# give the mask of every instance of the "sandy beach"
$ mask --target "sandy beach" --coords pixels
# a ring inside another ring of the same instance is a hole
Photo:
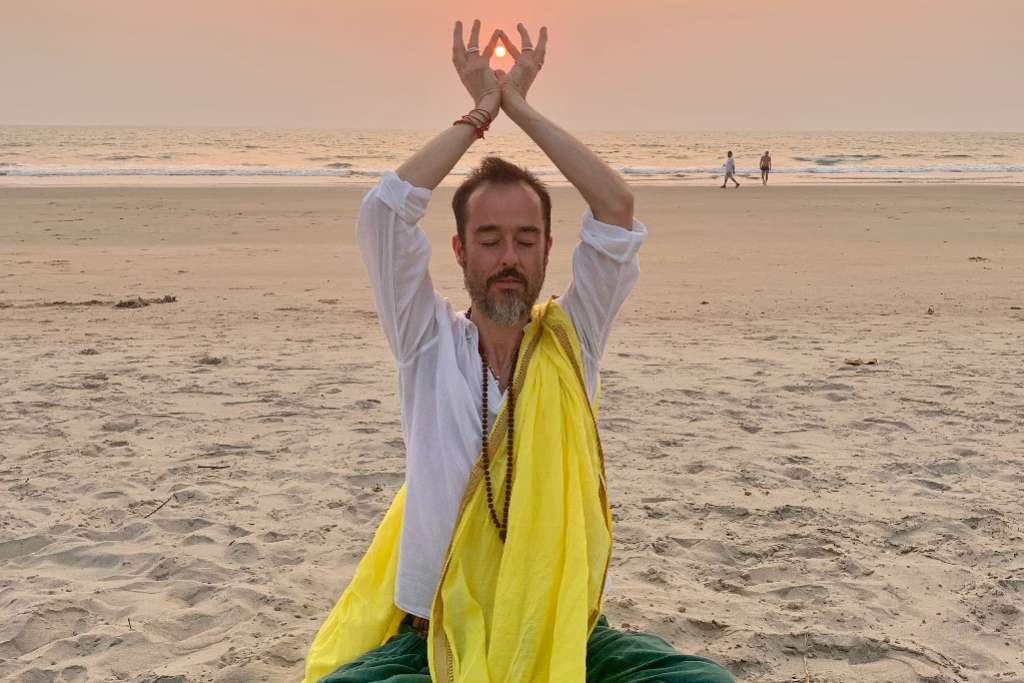
[[[892,682],[1024,682],[1024,188],[990,186],[763,187],[749,181],[741,189],[638,187],[637,215],[649,228],[639,285],[625,306],[604,359],[601,425],[616,529],[607,615],[613,626],[657,633],[682,650],[718,659],[741,681]],[[362,189],[351,187],[0,188],[0,679],[15,681],[239,682],[299,680],[306,646],[350,576],[403,477],[404,461],[394,370],[353,237]],[[432,241],[434,284],[460,307],[468,302],[449,247],[451,188],[437,190],[424,226]],[[554,245],[545,293],[563,292],[584,204],[571,188],[554,189]]]

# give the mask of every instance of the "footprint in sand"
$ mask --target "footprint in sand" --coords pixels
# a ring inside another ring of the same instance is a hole
[[[17,539],[0,543],[0,561],[5,561],[30,555],[52,543],[53,539],[43,535],[36,535],[20,539]]]
[[[87,631],[93,626],[95,617],[83,609],[75,607],[43,608],[27,615],[17,615],[5,625],[5,632],[10,635],[8,639],[0,642],[0,659],[17,658],[55,641],[73,637],[77,634]]]
[[[259,558],[259,552],[257,548],[254,544],[246,542],[233,542],[229,544],[227,555],[233,560],[242,565],[251,565]]]

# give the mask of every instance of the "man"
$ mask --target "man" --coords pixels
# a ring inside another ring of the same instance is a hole
[[[760,161],[760,167],[763,185],[767,186],[768,176],[771,170],[771,159],[769,151],[766,150]]]
[[[736,189],[740,186],[735,177],[735,161],[733,157],[733,153],[730,149],[727,154],[727,159],[724,165],[725,173],[725,178],[721,187],[721,188],[725,188],[730,178],[735,184]]]
[[[363,200],[357,231],[384,331],[398,364],[408,476],[349,585],[318,634],[307,658],[306,681],[543,681],[628,680],[630,671],[651,680],[721,683],[733,679],[711,661],[679,654],[658,637],[615,632],[599,614],[612,542],[602,460],[591,404],[597,392],[598,365],[613,319],[638,276],[637,252],[647,231],[633,216],[633,196],[624,181],[580,142],[536,111],[525,98],[544,61],[548,32],[542,27],[536,48],[520,23],[521,49],[499,30],[481,52],[477,20],[465,46],[460,22],[455,26],[453,62],[476,107],[380,182]],[[433,288],[428,268],[431,247],[417,226],[432,192],[501,110],[543,150],[590,204],[573,259],[573,282],[563,298],[534,306],[542,287],[552,242],[549,193],[533,175],[498,158],[488,158],[457,190],[452,201],[457,229],[451,245],[471,299],[471,309],[458,313]],[[500,40],[516,61],[509,74],[492,71],[488,61]]]

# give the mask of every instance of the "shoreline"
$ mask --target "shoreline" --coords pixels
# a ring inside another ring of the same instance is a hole
[[[48,178],[9,176],[0,175],[0,190],[13,189],[53,189],[64,188],[87,189],[138,189],[185,188],[194,189],[256,187],[332,188],[345,187],[368,189],[378,182],[380,176],[369,176],[361,179],[325,177],[279,176],[255,177],[219,176],[214,180],[194,176],[132,176],[132,181],[126,181],[123,176],[99,176],[89,180],[73,177]],[[881,174],[866,174],[862,177],[823,173],[810,178],[780,178],[774,175],[769,178],[769,188],[778,187],[893,186],[947,186],[1024,187],[1024,175],[1019,176],[942,178],[885,176]],[[630,187],[711,188],[721,181],[721,176],[711,176],[674,179],[624,176]],[[549,187],[571,187],[570,183],[563,179],[545,176],[540,179]],[[761,187],[761,177],[755,173],[738,173],[738,178]],[[464,180],[464,176],[447,177],[439,187],[452,188]]]

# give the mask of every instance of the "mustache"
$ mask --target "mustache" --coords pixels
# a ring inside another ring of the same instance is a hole
[[[527,284],[527,280],[523,275],[513,268],[509,268],[500,272],[487,279],[487,287],[502,279],[514,279],[525,285]]]

